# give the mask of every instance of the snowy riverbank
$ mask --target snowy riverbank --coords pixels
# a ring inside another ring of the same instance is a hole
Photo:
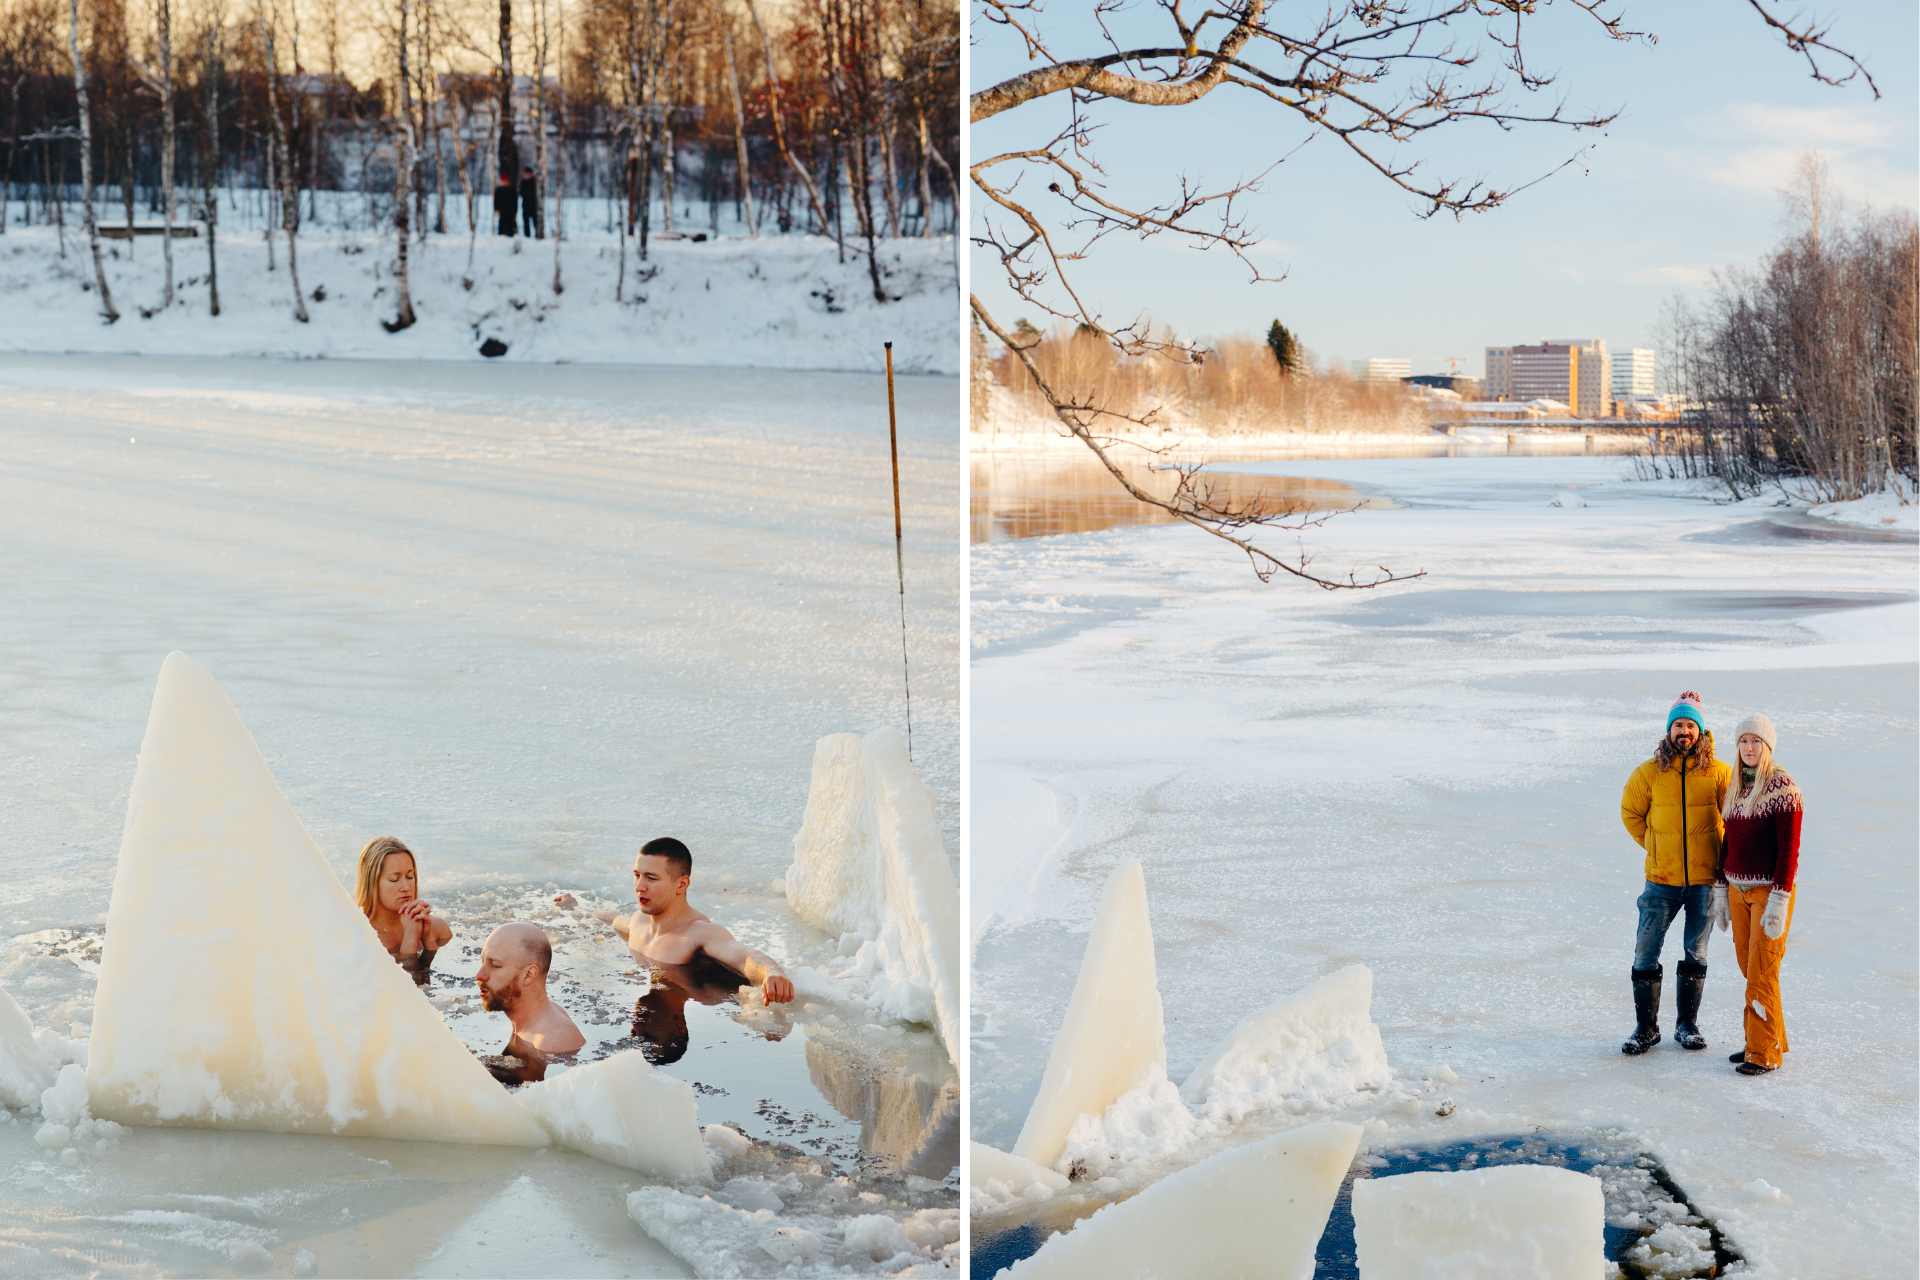
[[[430,236],[412,248],[410,278],[417,325],[394,335],[382,328],[395,314],[392,235],[318,227],[299,235],[299,277],[310,321],[295,320],[282,240],[275,244],[275,271],[260,233],[222,230],[217,242],[221,316],[209,316],[205,240],[174,241],[175,306],[162,311],[164,265],[158,237],[104,243],[106,274],[121,320],[109,325],[100,318],[86,243],[75,222],[66,230],[64,255],[56,227],[11,225],[0,242],[0,290],[10,301],[0,316],[0,352],[260,356],[303,358],[478,360],[488,338],[507,344],[506,362],[671,365],[743,368],[879,371],[890,340],[899,372],[952,374],[958,370],[958,303],[952,238],[883,240],[878,252],[888,303],[876,303],[864,253],[816,236],[653,241],[645,264],[630,240],[621,294],[618,240],[597,229],[561,244],[562,293],[554,292],[554,242],[480,235],[471,246],[466,235]]]
[[[1181,1080],[1245,1014],[1353,964],[1366,964],[1394,1086],[1339,1116],[1367,1125],[1369,1149],[1541,1130],[1613,1135],[1657,1157],[1763,1277],[1901,1275],[1916,1251],[1915,956],[1916,545],[1896,533],[1848,529],[1766,501],[1720,506],[1690,484],[1633,481],[1625,459],[1517,457],[1364,459],[1235,464],[1233,470],[1337,480],[1399,504],[1339,517],[1306,539],[1322,572],[1426,569],[1425,579],[1376,591],[1332,594],[1285,582],[1261,587],[1232,548],[1177,525],[1002,542],[972,548],[973,1139],[1007,1148],[1035,1095],[1101,883],[1125,859],[1144,863],[1171,1079]],[[1627,971],[1643,857],[1619,825],[1619,791],[1680,689],[1698,689],[1722,738],[1745,712],[1767,710],[1781,730],[1780,757],[1809,797],[1798,910],[1783,977],[1793,1050],[1780,1073],[1749,1081],[1725,1061],[1740,1042],[1741,983],[1726,934],[1712,938],[1703,1025],[1711,1050],[1619,1054],[1632,1017]],[[1321,1118],[1306,1097],[1299,1106],[1246,1118],[1235,1131],[1109,1172],[1130,1190],[1229,1144]]]

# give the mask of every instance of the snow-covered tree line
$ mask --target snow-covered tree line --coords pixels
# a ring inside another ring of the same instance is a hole
[[[595,200],[597,230],[612,229],[644,261],[650,237],[716,234],[825,234],[867,262],[876,300],[886,300],[875,241],[953,233],[958,160],[958,6],[943,0],[0,0],[0,206],[14,222],[68,225],[94,242],[140,224],[195,225],[217,312],[217,241],[222,215],[282,241],[298,313],[297,238],[304,224],[393,232],[401,328],[411,321],[405,286],[407,244],[429,236],[494,234],[496,187],[532,194],[514,232],[545,240],[565,238],[567,210]],[[96,271],[103,314],[115,315],[108,279]],[[174,236],[162,233],[172,297]]]

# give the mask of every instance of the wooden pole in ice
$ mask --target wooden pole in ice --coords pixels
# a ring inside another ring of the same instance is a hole
[[[899,588],[903,666],[903,684],[906,698],[907,750],[911,761],[911,723],[910,678],[908,667],[907,634],[904,599],[904,562],[894,384],[891,342],[886,342],[885,351],[889,414],[890,447],[891,451],[896,543],[896,563]]]

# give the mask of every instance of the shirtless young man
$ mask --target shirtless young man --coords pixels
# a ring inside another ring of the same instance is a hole
[[[758,985],[769,1005],[793,1000],[794,986],[781,967],[768,956],[737,941],[729,931],[695,909],[685,900],[691,872],[691,853],[681,841],[666,836],[646,843],[636,857],[633,873],[638,912],[625,916],[609,910],[594,910],[589,913],[622,935],[636,959],[654,965],[687,965],[704,956]],[[580,909],[574,895],[562,893],[554,901],[565,910]]]
[[[579,1050],[587,1042],[571,1018],[547,997],[546,982],[553,950],[543,930],[528,922],[512,922],[493,929],[483,944],[476,980],[484,1008],[507,1013],[513,1033],[504,1052],[525,1065],[514,1072],[516,1078],[530,1081],[542,1078],[547,1060]]]

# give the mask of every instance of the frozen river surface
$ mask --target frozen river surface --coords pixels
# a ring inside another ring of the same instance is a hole
[[[1256,582],[1234,549],[1185,528],[1115,530],[972,547],[972,1137],[1006,1149],[1033,1099],[1107,873],[1128,858],[1144,862],[1171,1076],[1176,1083],[1246,1014],[1354,962],[1374,972],[1373,1012],[1401,1087],[1426,1101],[1410,1114],[1382,1100],[1355,1112],[1374,1150],[1540,1130],[1618,1131],[1658,1159],[1763,1277],[1910,1277],[1916,1252],[1916,759],[1916,550],[1911,539],[1846,534],[1768,504],[1718,505],[1680,484],[1633,481],[1620,459],[1499,458],[1240,463],[1235,468],[1342,482],[1397,504],[1341,517],[1307,539],[1320,570],[1426,569],[1424,580],[1362,593]],[[1808,803],[1799,900],[1782,979],[1792,1052],[1775,1075],[1744,1079],[1725,1060],[1740,1045],[1742,986],[1727,934],[1711,938],[1701,1054],[1673,1047],[1671,982],[1661,1018],[1667,1041],[1638,1060],[1618,1052],[1633,1022],[1628,971],[1643,856],[1619,823],[1619,793],[1682,689],[1699,690],[1724,752],[1742,715],[1766,711]],[[1212,1138],[1123,1177],[1133,1187],[1207,1154]],[[1231,1142],[1317,1117],[1268,1114],[1245,1121]],[[1786,1192],[1783,1201],[1758,1198],[1756,1178]]]
[[[449,1021],[476,1049],[499,1050],[506,1024],[459,999],[475,963],[467,952],[499,920],[531,916],[556,934],[555,989],[599,1047],[630,1044],[645,983],[610,933],[541,910],[558,887],[631,907],[626,870],[642,840],[674,833],[695,850],[694,904],[788,964],[821,964],[833,947],[793,916],[775,885],[791,858],[819,736],[904,725],[884,381],[871,375],[0,356],[0,552],[7,566],[0,653],[0,985],[55,1031],[86,1020],[129,784],[161,661],[182,649],[222,682],[300,815],[346,884],[359,848],[374,834],[398,834],[420,854],[423,893],[457,928],[438,983]],[[139,1130],[75,1170],[46,1160],[25,1117],[0,1126],[0,1273],[219,1274],[264,1248],[285,1275],[305,1249],[326,1275],[691,1275],[626,1215],[639,1176],[576,1154],[225,1133]],[[954,1203],[943,1170],[904,1167],[922,1123],[936,1122],[956,1083],[935,1036],[818,1002],[787,1017],[689,1001],[682,1060],[664,1068],[700,1084],[700,1119],[778,1143],[875,1193],[891,1215]],[[958,409],[954,379],[902,378],[899,396],[915,765],[934,791],[949,854],[958,853]]]

